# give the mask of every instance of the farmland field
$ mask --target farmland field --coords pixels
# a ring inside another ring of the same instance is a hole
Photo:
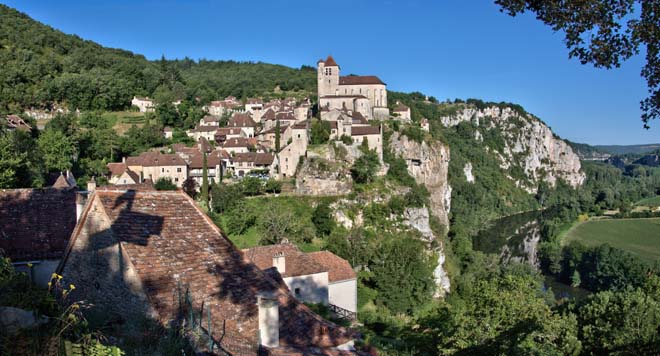
[[[648,206],[660,206],[660,196],[655,196],[657,197],[648,198],[640,201],[635,204],[639,206],[641,206],[639,205]]]
[[[592,221],[587,221],[576,226],[567,233],[563,241],[567,243],[571,241],[578,240],[587,245],[594,246],[606,243],[610,245],[627,251],[637,255],[648,261],[653,262],[660,259],[660,218],[654,218],[650,219],[619,219]]]

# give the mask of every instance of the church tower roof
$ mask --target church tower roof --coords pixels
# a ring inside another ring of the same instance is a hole
[[[326,67],[333,66],[339,67],[338,66],[338,65],[334,59],[330,54],[325,61],[324,63]]]

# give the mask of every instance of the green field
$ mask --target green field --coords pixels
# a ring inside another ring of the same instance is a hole
[[[652,262],[660,259],[660,218],[654,218],[650,219],[628,219],[589,221],[580,224],[576,226],[567,233],[563,241],[567,243],[574,240],[578,240],[589,246],[594,246],[606,243],[610,245],[630,252]]]
[[[640,201],[635,204],[635,205],[640,206],[660,206],[660,196],[655,196],[657,197],[648,198]]]

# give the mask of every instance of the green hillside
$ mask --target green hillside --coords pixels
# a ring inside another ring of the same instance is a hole
[[[144,57],[125,50],[108,48],[74,35],[69,35],[33,20],[25,14],[0,4],[0,62],[3,66],[0,76],[0,113],[17,113],[28,107],[47,107],[55,103],[65,103],[70,109],[115,111],[128,108],[133,95],[151,96],[162,101],[199,97],[203,102],[230,95],[242,97],[270,94],[277,88],[283,91],[302,90],[313,93],[315,86],[315,70],[310,67],[295,69],[279,65],[229,61],[214,61],[185,59],[176,61],[149,61]]]
[[[629,145],[602,145],[592,146],[598,150],[606,152],[613,154],[617,154],[621,155],[626,154],[639,154],[648,153],[660,149],[660,143],[656,144]]]

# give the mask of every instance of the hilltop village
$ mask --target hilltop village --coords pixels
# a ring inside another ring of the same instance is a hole
[[[194,128],[185,132],[197,144],[191,147],[180,144],[155,149],[135,157],[124,157],[121,163],[108,163],[110,183],[115,185],[138,184],[166,179],[182,188],[189,179],[198,190],[202,183],[203,157],[206,156],[209,181],[213,183],[250,176],[283,180],[295,177],[302,158],[307,157],[314,113],[310,99],[274,99],[266,102],[261,98],[247,98],[242,101],[232,96],[211,102],[203,108],[207,115],[200,119]],[[364,142],[382,158],[383,146],[381,120],[390,119],[386,84],[375,76],[340,76],[340,67],[332,57],[317,62],[318,89],[318,117],[328,128],[329,139],[337,144],[358,147]],[[155,103],[152,99],[135,96],[131,103],[142,112],[154,111]],[[410,122],[410,108],[398,103],[393,112],[395,119]],[[171,139],[173,134],[172,128],[164,127],[163,134],[164,138]]]
[[[385,84],[375,76],[340,76],[340,67],[331,56],[318,62],[318,110],[314,110],[311,100],[246,98],[243,102],[232,96],[210,103],[203,108],[206,113],[193,128],[185,132],[193,144],[176,143],[157,148],[107,164],[107,186],[97,186],[98,177],[90,179],[85,187],[80,187],[71,171],[61,172],[49,188],[0,190],[0,248],[18,272],[26,272],[37,286],[51,288],[53,283],[75,286],[66,291],[73,297],[93,304],[96,312],[129,321],[137,315],[147,316],[165,323],[188,321],[177,316],[183,309],[209,316],[204,342],[193,342],[196,350],[252,355],[357,355],[375,351],[355,346],[361,335],[350,329],[323,319],[306,305],[325,305],[335,320],[343,320],[348,324],[357,320],[357,274],[349,262],[329,251],[304,252],[285,238],[276,244],[238,249],[183,189],[192,185],[197,191],[204,183],[237,182],[246,177],[276,180],[295,178],[301,162],[307,157],[313,122],[321,122],[331,143],[375,152],[380,161],[383,153],[382,119],[390,119]],[[30,133],[35,128],[15,114],[5,118],[6,130]],[[135,96],[131,104],[140,112],[152,112],[156,106],[152,99]],[[393,118],[410,121],[410,109],[400,104]],[[178,188],[172,191],[155,189],[163,180]],[[173,139],[173,128],[165,127],[162,133],[164,140]]]

